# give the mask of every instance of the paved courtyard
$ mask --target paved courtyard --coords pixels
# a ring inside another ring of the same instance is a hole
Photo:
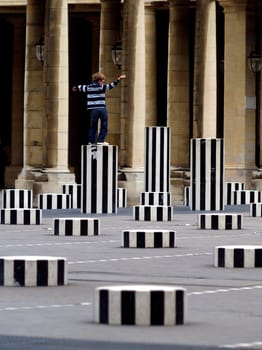
[[[42,225],[0,225],[0,256],[13,255],[35,255],[60,256],[68,258],[68,285],[56,287],[0,287],[0,349],[57,349],[115,349],[145,350],[150,349],[243,349],[262,349],[262,268],[251,269],[241,268],[229,269],[213,267],[214,247],[218,245],[262,245],[262,218],[254,218],[249,216],[249,205],[225,207],[225,211],[242,213],[244,225],[243,230],[201,230],[197,228],[197,219],[199,212],[192,212],[188,207],[174,206],[174,219],[170,222],[151,222],[133,221],[132,216],[132,208],[119,209],[117,214],[85,215],[78,209],[62,210],[43,210],[43,221]],[[149,327],[100,325],[94,322],[94,292],[97,287],[124,284],[156,284],[185,287],[187,292],[187,306],[184,325],[176,326],[153,326]],[[176,231],[176,248],[150,248],[142,249],[121,247],[121,231],[134,228],[168,228]],[[99,217],[100,221],[100,235],[87,237],[55,236],[53,230],[53,218],[77,216]]]

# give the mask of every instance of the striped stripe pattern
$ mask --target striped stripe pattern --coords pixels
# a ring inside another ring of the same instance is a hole
[[[204,229],[225,230],[231,230],[236,229],[238,230],[242,229],[243,225],[243,215],[241,214],[233,213],[226,213],[228,214],[222,213],[218,213],[220,214],[199,214],[198,219],[198,228],[200,229]]]
[[[214,256],[214,267],[235,268],[262,268],[262,245],[258,246],[235,246],[219,246],[215,247]]]
[[[251,203],[250,206],[250,216],[253,217],[262,217],[262,203]]]
[[[101,287],[96,289],[95,298],[95,321],[102,324],[123,325],[130,325],[149,326],[153,325],[166,326],[180,325],[184,324],[185,312],[185,289],[180,287],[141,285],[131,285],[127,286],[123,286]]]
[[[33,225],[31,224],[40,225],[42,222],[42,211],[39,209],[30,208],[28,209],[14,209],[10,208],[12,209],[1,209],[1,214],[0,221],[1,219],[1,224],[11,224],[18,225],[16,224],[27,225]]]
[[[58,286],[67,284],[67,259],[60,257],[32,256],[7,256],[3,257],[0,257],[0,286]]]
[[[239,191],[233,191],[232,194],[232,200],[231,204],[234,205],[243,205],[248,204],[261,202],[262,198],[262,193],[261,191],[253,190],[241,190]]]
[[[133,206],[133,220],[140,221],[172,221],[173,219],[173,210],[172,206],[144,206],[140,205],[138,206]]]
[[[224,176],[224,144],[223,139],[191,139],[191,158],[190,165],[191,169],[190,186],[191,210],[223,210],[224,208],[223,192]]]
[[[54,234],[54,235],[71,236],[90,236],[99,235],[99,227],[100,229],[99,219],[89,218],[55,218],[53,222]]]
[[[82,198],[81,209],[83,213],[117,213],[117,177],[118,155],[118,147],[115,145],[99,145],[95,146],[91,145],[83,145],[81,148],[82,167],[81,168]]]
[[[71,207],[71,197],[69,194],[53,193],[42,193],[38,195],[38,207],[41,209],[70,209]]]
[[[159,205],[170,206],[171,204],[171,193],[169,192],[143,192],[141,193],[140,194],[140,204],[143,205]]]
[[[81,207],[81,184],[63,184],[62,187],[62,193],[67,194],[69,194],[71,197],[71,208],[76,209],[80,209]]]
[[[161,230],[147,229],[145,230],[141,229],[136,230],[126,230],[122,231],[121,238],[121,246],[125,248],[174,248],[176,245],[175,238],[176,240],[176,235],[175,231],[169,230]]]
[[[224,185],[224,194],[225,204],[228,205],[232,205],[233,203],[233,192],[235,191],[244,190],[245,188],[245,184],[241,182],[225,182]]]
[[[125,188],[117,188],[117,208],[126,208],[127,206],[127,189]]]
[[[145,192],[169,192],[170,182],[170,129],[167,127],[146,127],[145,130]]]
[[[119,80],[117,79],[111,83],[100,85],[98,82],[94,81],[91,83],[87,85],[78,85],[77,87],[78,91],[85,92],[87,93],[87,109],[104,108],[105,108],[106,104],[106,91],[110,90],[117,86],[119,82]]]
[[[33,199],[32,190],[26,189],[6,189],[2,191],[2,208],[32,208],[33,206]]]

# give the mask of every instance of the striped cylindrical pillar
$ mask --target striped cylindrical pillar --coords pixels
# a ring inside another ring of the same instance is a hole
[[[81,150],[81,182],[82,186],[81,207],[81,211],[84,213],[117,213],[117,176],[118,154],[118,147],[115,145],[82,145]]]
[[[214,248],[214,267],[233,268],[262,268],[262,245],[229,245],[227,246],[218,246]]]
[[[62,192],[65,194],[70,194],[71,198],[71,208],[75,209],[80,209],[81,207],[81,184],[63,184],[62,187]]]
[[[223,190],[224,178],[224,144],[223,139],[217,139],[213,138],[205,139],[191,139],[191,158],[190,165],[191,169],[190,188],[190,205],[192,210],[224,210],[224,194]]]
[[[100,287],[96,289],[95,298],[95,321],[102,324],[151,326],[155,325],[162,326],[171,326],[184,324],[185,320],[186,298],[186,291],[183,287],[155,285],[127,285],[125,286],[116,286]]]
[[[169,192],[170,180],[170,131],[169,127],[146,127],[145,130],[145,192]]]
[[[2,193],[2,207],[5,208],[32,208],[33,206],[33,194],[32,190],[26,189],[4,189]]]
[[[31,286],[29,287],[38,286],[58,286],[67,284],[67,259],[63,257],[37,256],[4,256],[0,258],[0,286]]]

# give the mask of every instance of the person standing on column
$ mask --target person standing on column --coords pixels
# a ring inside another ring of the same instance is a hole
[[[94,144],[96,139],[96,135],[98,130],[98,124],[99,118],[101,123],[100,127],[100,131],[97,140],[97,144],[109,145],[105,140],[108,130],[108,116],[106,106],[106,91],[107,91],[117,86],[121,79],[126,79],[126,74],[121,74],[116,80],[111,83],[105,84],[105,75],[99,72],[97,72],[92,75],[92,82],[87,85],[79,85],[73,86],[72,91],[77,92],[75,91],[85,92],[87,95],[87,110],[90,111],[90,126],[89,131],[88,144]]]

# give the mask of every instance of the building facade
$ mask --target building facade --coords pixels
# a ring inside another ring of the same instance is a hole
[[[245,182],[247,188],[262,189],[262,139],[261,72],[260,65],[262,40],[262,4],[260,0],[167,0],[163,1],[129,0],[0,0],[0,39],[2,48],[0,57],[1,81],[1,144],[9,158],[5,168],[5,187],[28,188],[33,189],[35,194],[42,192],[57,192],[63,183],[80,183],[81,144],[87,144],[88,126],[85,96],[71,92],[72,85],[90,82],[92,73],[96,71],[105,72],[108,82],[113,81],[120,73],[119,67],[112,62],[112,48],[116,42],[121,42],[121,71],[128,76],[117,88],[108,93],[107,102],[109,117],[109,130],[107,141],[118,146],[119,156],[119,186],[127,188],[129,204],[138,203],[139,192],[144,191],[144,130],[146,126],[169,126],[171,130],[171,190],[174,202],[179,204],[183,199],[183,187],[189,183],[190,138],[223,138],[225,143],[225,180]],[[35,51],[38,43],[38,49],[38,58]]]

